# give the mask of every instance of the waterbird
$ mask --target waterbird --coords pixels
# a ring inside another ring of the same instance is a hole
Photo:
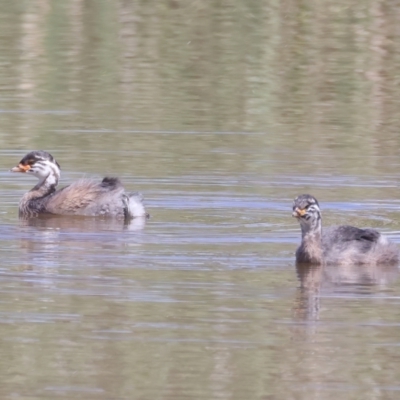
[[[17,166],[11,169],[12,172],[31,174],[38,178],[39,182],[21,198],[19,205],[19,216],[27,218],[36,217],[42,214],[47,214],[113,217],[119,219],[129,220],[136,217],[147,217],[141,193],[127,193],[119,179],[114,177],[105,177],[102,181],[91,179],[81,179],[63,188],[56,190],[60,176],[60,165],[51,154],[42,150],[30,152],[23,157]]]
[[[322,228],[322,219],[319,204],[316,198],[308,194],[302,194],[294,199],[292,216],[296,218],[300,224],[302,235],[302,241],[296,252],[296,259],[297,263],[315,264],[336,264],[340,265],[363,264],[394,264],[399,262],[399,250],[396,244],[390,241],[378,231],[373,229],[361,229],[356,227],[345,225]]]

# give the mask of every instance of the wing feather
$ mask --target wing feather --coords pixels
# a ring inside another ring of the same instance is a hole
[[[124,190],[120,181],[116,178],[104,178],[102,182],[87,179],[83,179],[76,182],[55,192],[52,196],[50,196],[46,205],[46,209],[51,213],[57,214],[90,215],[100,215],[108,213],[112,210],[119,210],[118,213],[123,212],[122,195]]]

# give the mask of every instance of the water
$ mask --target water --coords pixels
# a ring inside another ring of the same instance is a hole
[[[318,399],[398,399],[400,387],[398,378],[400,281],[397,268],[350,267],[295,270],[294,253],[300,239],[298,223],[290,216],[293,197],[309,191],[320,200],[325,224],[343,223],[378,228],[400,245],[399,150],[398,38],[399,9],[395,4],[340,2],[276,4],[264,1],[187,2],[25,1],[2,2],[0,21],[0,259],[0,324],[2,343],[0,398],[5,399]],[[129,190],[141,190],[152,218],[127,225],[114,221],[57,217],[26,221],[17,218],[17,205],[22,194],[34,185],[34,179],[7,172],[31,149],[46,149],[62,164],[62,186],[82,177],[119,176]]]

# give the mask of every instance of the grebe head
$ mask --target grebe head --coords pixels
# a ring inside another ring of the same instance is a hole
[[[307,194],[303,194],[295,198],[293,204],[293,211],[292,216],[297,218],[300,223],[301,228],[303,233],[308,232],[313,232],[318,231],[321,227],[321,213],[318,202],[316,198],[312,196]]]
[[[51,154],[41,150],[38,151],[33,151],[29,153],[19,162],[18,166],[11,169],[12,172],[16,172],[25,173],[31,174],[35,176],[39,179],[39,185],[45,181],[50,185],[57,185],[60,174],[60,166]]]

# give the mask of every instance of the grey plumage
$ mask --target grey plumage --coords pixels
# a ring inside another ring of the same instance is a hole
[[[49,153],[42,151],[34,151],[27,154],[20,162],[18,166],[13,168],[12,172],[19,172],[30,173],[36,176],[39,180],[38,184],[23,196],[20,202],[19,209],[20,215],[24,217],[32,217],[41,214],[75,215],[88,216],[97,216],[112,217],[120,219],[129,219],[135,217],[146,217],[147,215],[140,195],[136,194],[126,193],[123,186],[118,178],[106,177],[101,181],[89,179],[83,179],[59,190],[55,190],[60,176],[60,166]]]
[[[293,216],[297,218],[300,224],[302,233],[302,241],[296,252],[296,260],[299,263],[320,264],[393,264],[399,262],[399,250],[397,246],[391,242],[378,231],[371,229],[362,229],[351,226],[335,226],[322,229],[322,220],[318,202],[313,196],[305,194],[299,196],[294,200],[293,207]]]

